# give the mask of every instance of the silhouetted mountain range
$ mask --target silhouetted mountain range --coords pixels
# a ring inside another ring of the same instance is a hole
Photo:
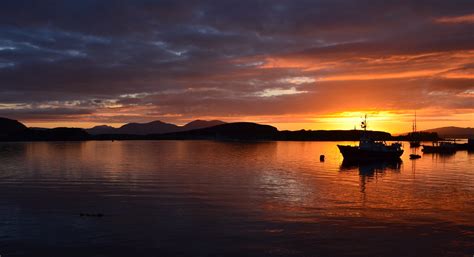
[[[355,141],[359,140],[363,131],[359,130],[319,130],[279,131],[274,126],[245,122],[227,123],[215,120],[211,121],[197,120],[182,126],[156,121],[148,123],[129,123],[119,128],[115,128],[104,125],[85,130],[78,128],[56,128],[52,129],[38,128],[28,128],[18,121],[4,118],[0,118],[0,141],[41,141],[70,140],[164,140],[168,139],[181,140],[209,139],[216,140],[269,140],[314,141]],[[423,140],[435,140],[439,139],[435,131],[439,131],[446,136],[452,136],[454,131],[461,135],[472,136],[472,128],[464,128],[449,127],[431,130],[419,133]],[[390,133],[379,131],[365,131],[374,140],[411,140],[410,136],[402,136],[394,137]]]
[[[224,124],[226,123],[218,120],[207,121],[203,120],[195,120],[183,126],[178,126],[174,124],[162,122],[163,121],[155,121],[147,123],[129,123],[124,125],[119,128],[115,128],[110,126],[104,125],[94,127],[86,130],[89,133],[93,135],[110,134],[138,135],[160,134],[177,132],[205,128]]]

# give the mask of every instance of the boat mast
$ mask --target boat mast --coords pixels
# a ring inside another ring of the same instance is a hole
[[[415,113],[415,119],[413,120],[413,124],[411,126],[412,133],[413,135],[416,131],[416,110]]]

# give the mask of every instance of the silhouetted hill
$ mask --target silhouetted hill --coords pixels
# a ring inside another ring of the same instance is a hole
[[[423,131],[426,132],[433,132],[437,133],[440,137],[447,138],[470,138],[474,137],[474,128],[467,127],[467,128],[456,127],[450,126],[452,127],[445,127],[437,128],[426,130]]]
[[[163,121],[152,121],[154,122],[144,123],[132,123],[126,124],[121,127],[117,130],[116,134],[133,134],[140,135],[153,134],[160,133],[158,134],[173,132],[179,130],[179,128],[177,125],[161,122]]]
[[[159,134],[164,133],[168,133],[172,132],[179,131],[180,127],[176,125],[168,123],[165,123],[161,121],[153,121],[148,123],[129,123],[124,125],[119,128],[115,128],[107,125],[96,126],[92,128],[85,130],[89,133],[93,135],[110,134],[135,135]]]
[[[85,130],[90,134],[94,135],[103,134],[114,134],[117,129],[113,127],[106,125],[99,125],[101,126],[96,126],[92,128]]]
[[[23,124],[15,120],[10,119],[6,118],[0,118],[0,138],[7,138],[10,136],[24,132],[25,131],[29,129]]]
[[[221,125],[226,124],[225,122],[218,120],[213,120],[209,121],[203,120],[195,120],[181,127],[181,131],[185,131],[199,129]]]
[[[161,121],[155,121],[147,123],[130,123],[126,124],[119,128],[115,128],[110,126],[104,125],[94,127],[86,130],[89,133],[93,135],[115,134],[128,135],[137,135],[160,134],[176,132],[185,131],[209,127],[224,124],[226,123],[221,121],[215,120],[210,121],[200,120],[195,120],[183,126],[178,126],[174,124],[169,123],[165,123]]]
[[[247,122],[238,122],[236,123],[228,123],[211,127],[187,131],[156,135],[150,135],[149,139],[162,139],[185,140],[256,140],[276,140],[279,131],[274,127],[269,125],[263,125]]]
[[[90,136],[85,130],[77,128],[56,128],[52,129],[36,128],[28,128],[23,124],[15,120],[8,119],[4,118],[0,118],[0,141],[67,141],[86,140],[90,139]]]

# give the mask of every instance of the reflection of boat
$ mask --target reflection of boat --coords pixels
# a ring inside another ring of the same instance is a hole
[[[363,194],[366,189],[366,183],[370,181],[375,178],[376,180],[380,176],[384,176],[386,170],[390,171],[399,172],[401,165],[402,161],[400,159],[396,160],[385,160],[379,161],[381,160],[362,161],[348,160],[344,159],[340,167],[340,171],[344,172],[345,171],[350,171],[358,169],[359,173],[360,181],[360,190]]]
[[[417,133],[416,130],[417,130],[416,125],[416,111],[415,113],[415,117],[412,126],[412,133],[410,135],[411,138],[410,143],[410,147],[414,148],[419,147],[420,147],[420,141],[417,139],[419,138]]]
[[[451,153],[455,153],[457,149],[456,144],[450,142],[442,141],[440,142],[432,142],[434,143],[430,146],[431,145],[423,145],[423,147],[422,152],[427,153],[444,153],[448,154]]]
[[[410,155],[410,159],[417,159],[421,158],[421,156],[417,154],[410,154],[409,157]]]
[[[390,160],[374,161],[376,160],[370,161],[364,161],[348,160],[344,159],[340,167],[341,170],[345,170],[358,169],[361,175],[369,175],[373,174],[377,172],[383,172],[386,170],[392,170],[399,171],[402,163],[401,159]]]
[[[400,143],[393,143],[389,145],[384,142],[378,142],[370,139],[365,132],[360,139],[359,146],[341,145],[337,145],[339,149],[345,160],[390,160],[399,159],[403,152],[402,148]],[[362,127],[366,132],[367,125],[366,116],[362,123]]]

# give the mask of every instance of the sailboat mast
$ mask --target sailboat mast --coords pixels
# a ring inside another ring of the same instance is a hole
[[[416,110],[415,112],[415,121],[413,123],[413,132],[416,132]]]
[[[366,132],[367,126],[367,114],[365,114],[364,122],[365,124],[364,129]]]

